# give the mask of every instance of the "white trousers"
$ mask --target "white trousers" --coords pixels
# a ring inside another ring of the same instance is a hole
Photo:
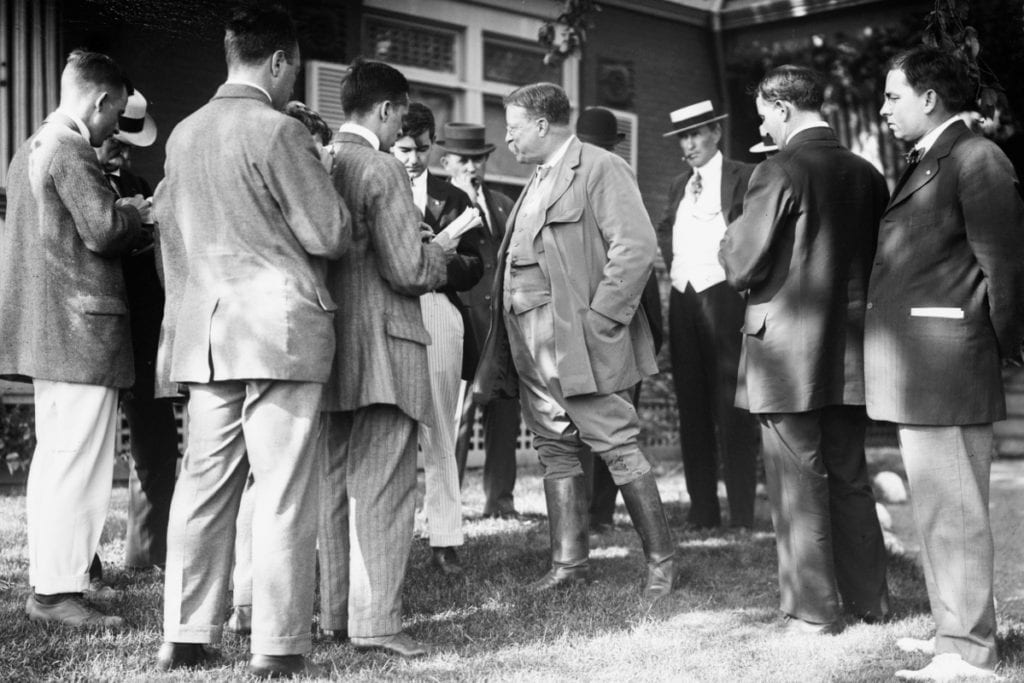
[[[461,509],[461,496],[455,452],[455,443],[461,412],[462,393],[460,389],[464,328],[460,313],[444,294],[433,292],[420,296],[421,310],[424,324],[431,337],[431,344],[427,346],[427,360],[434,411],[434,427],[421,426],[419,442],[424,457],[425,491],[424,509],[428,522],[430,546],[435,547],[459,546],[463,544]]]
[[[37,443],[28,478],[26,495],[30,583],[37,594],[75,593],[85,590],[89,584],[88,570],[98,546],[110,502],[114,461],[118,390],[110,387],[39,380],[34,380]]]

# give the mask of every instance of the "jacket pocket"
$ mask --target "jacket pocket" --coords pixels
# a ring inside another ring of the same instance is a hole
[[[583,208],[579,206],[571,207],[560,207],[556,205],[549,210],[545,218],[546,225],[575,223],[581,221],[583,214]]]
[[[83,312],[90,315],[112,315],[119,316],[127,315],[128,311],[126,302],[122,299],[118,297],[104,296],[82,296],[80,300],[79,304]]]
[[[388,317],[385,323],[385,328],[388,336],[413,342],[424,345],[429,345],[431,342],[431,337],[421,322],[415,321],[404,320]]]

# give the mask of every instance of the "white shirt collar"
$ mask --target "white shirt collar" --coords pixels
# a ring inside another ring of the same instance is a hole
[[[375,133],[362,125],[351,122],[346,122],[341,125],[339,129],[339,133],[348,133],[360,136],[367,140],[375,150],[380,150],[380,139]]]
[[[790,132],[786,139],[786,145],[793,139],[793,137],[801,132],[814,128],[830,128],[829,124],[825,121],[816,121],[807,123],[800,126]]]
[[[723,155],[721,151],[717,151],[702,167],[694,167],[695,172],[699,172],[702,178],[707,178],[713,176],[720,176],[723,163]]]
[[[539,167],[545,167],[550,170],[559,163],[564,156],[571,143],[576,139],[576,135],[570,135],[568,139],[563,143],[545,163],[539,165]]]
[[[930,148],[937,140],[944,131],[951,125],[960,119],[959,115],[955,114],[941,124],[937,126],[928,133],[918,140],[918,142],[914,145],[914,149],[920,150],[922,156],[927,153]]]
[[[235,78],[227,80],[224,84],[239,85],[245,85],[256,89],[262,92],[267,98],[268,102],[273,106],[273,100],[268,91],[261,86],[253,82],[247,80]]]
[[[64,109],[58,108],[57,112],[70,118],[75,125],[79,133],[91,144],[91,138],[89,130],[83,120],[76,115]]]

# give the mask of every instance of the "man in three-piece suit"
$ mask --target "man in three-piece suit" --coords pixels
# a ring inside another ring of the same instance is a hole
[[[460,239],[455,254],[447,261],[447,279],[443,288],[421,295],[420,302],[424,325],[432,339],[426,350],[433,409],[433,426],[421,426],[419,439],[424,465],[425,490],[423,507],[428,523],[431,563],[447,575],[461,574],[462,570],[455,547],[463,545],[462,518],[462,502],[455,441],[459,419],[460,379],[471,379],[476,366],[476,347],[469,325],[469,314],[459,295],[477,284],[484,270],[475,228]],[[469,198],[464,192],[428,171],[427,163],[435,138],[436,125],[431,110],[423,103],[413,102],[404,117],[402,129],[391,150],[405,167],[412,185],[414,202],[433,232],[438,234],[471,207]]]
[[[220,641],[232,561],[239,502],[251,470],[253,475],[252,552],[252,605],[250,674],[262,677],[315,673],[304,656],[311,646],[318,505],[322,467],[317,446],[321,398],[335,352],[334,302],[324,283],[325,260],[339,257],[351,243],[350,214],[335,192],[306,127],[280,111],[289,99],[301,62],[295,28],[284,9],[274,7],[236,10],[227,23],[225,41],[228,77],[211,101],[180,123],[168,138],[164,180],[156,190],[159,244],[167,297],[157,372],[188,387],[188,443],[171,505],[164,595],[164,640],[156,662],[162,670],[204,664],[211,656],[205,645]]]
[[[762,131],[779,143],[779,153],[758,165],[751,176],[742,215],[729,225],[720,250],[729,284],[749,292],[743,325],[745,389],[736,401],[760,419],[767,484],[777,542],[781,604],[786,629],[800,632],[831,632],[839,625],[839,595],[848,611],[869,622],[887,614],[886,561],[884,545],[866,465],[864,446],[863,327],[867,282],[879,220],[888,195],[883,177],[866,161],[843,148],[820,114],[824,91],[822,76],[806,67],[784,66],[771,70],[758,85],[756,100]]]
[[[718,148],[722,135],[721,121],[728,115],[718,115],[711,102],[706,100],[671,112],[672,130],[664,137],[677,136],[689,168],[672,182],[665,214],[657,229],[660,247],[672,284],[669,305],[669,343],[673,377],[679,412],[680,438],[686,484],[691,503],[686,521],[699,528],[721,525],[718,491],[719,458],[723,467],[730,512],[730,526],[752,527],[754,519],[758,438],[757,421],[744,409],[734,405],[742,339],[741,330],[745,303],[742,295],[730,287],[718,258],[718,248],[727,226],[742,213],[744,196],[753,166],[724,158]]]
[[[997,661],[995,614],[993,604],[993,547],[988,515],[990,466],[994,451],[992,422],[1006,418],[1000,360],[1019,358],[1024,320],[1024,211],[1011,163],[993,142],[972,134],[957,114],[970,105],[972,86],[963,64],[953,56],[922,46],[898,55],[889,66],[882,115],[897,138],[915,143],[907,166],[882,217],[868,297],[865,338],[866,409],[872,418],[896,423],[922,548],[921,555],[936,631],[934,640],[900,639],[900,648],[935,655],[931,663],[919,671],[897,671],[897,678],[925,680],[991,676]]]
[[[134,385],[121,397],[121,406],[129,428],[132,460],[129,476],[128,520],[125,536],[125,566],[132,568],[164,567],[166,557],[166,534],[179,454],[177,430],[171,397],[156,398],[155,367],[164,303],[164,293],[158,277],[153,244],[149,242],[122,259],[126,287],[134,362],[136,375]],[[132,147],[149,147],[156,140],[157,130],[143,94],[136,89],[128,99],[125,113],[120,118],[118,131],[96,151],[111,188],[118,197],[153,196],[147,181],[129,171]]]
[[[621,158],[605,150],[578,142],[569,125],[570,102],[559,85],[539,83],[520,87],[505,97],[507,145],[520,163],[539,164],[510,215],[497,266],[491,324],[476,382],[482,400],[520,395],[524,418],[532,433],[542,466],[551,537],[551,570],[531,587],[541,591],[588,580],[587,494],[581,460],[584,443],[607,463],[641,538],[648,566],[644,597],[651,602],[669,594],[675,577],[675,550],[651,466],[638,445],[639,421],[631,396],[635,384],[657,371],[647,318],[636,313],[653,265],[657,243],[631,170]]]
[[[347,118],[334,139],[333,183],[352,211],[354,224],[353,248],[328,271],[328,285],[339,306],[336,324],[338,347],[325,395],[326,469],[324,479],[329,495],[322,496],[320,517],[321,627],[340,639],[347,635],[357,649],[379,648],[406,657],[425,655],[427,649],[402,630],[401,591],[413,536],[416,489],[416,457],[419,423],[434,424],[426,352],[431,339],[423,324],[419,297],[446,284],[448,257],[455,247],[441,236],[420,227],[421,220],[403,164],[388,152],[402,127],[402,119],[408,108],[408,83],[402,74],[386,64],[361,60],[352,65],[341,86],[341,103]]]
[[[61,78],[60,106],[16,152],[9,170],[7,220],[0,230],[0,376],[33,383],[36,411],[36,445],[26,492],[29,580],[33,590],[25,605],[29,619],[77,626],[121,627],[122,618],[102,614],[82,600],[109,505],[114,462],[118,389],[130,387],[134,381],[127,300],[120,258],[144,242],[143,222],[149,222],[150,202],[139,196],[118,199],[110,190],[93,150],[115,132],[128,95],[124,72],[106,55],[76,50],[69,56]]]
[[[507,219],[514,203],[507,196],[487,186],[485,182],[487,159],[496,146],[485,141],[485,126],[466,123],[446,123],[443,130],[443,139],[437,143],[444,153],[441,159],[442,166],[450,175],[450,183],[463,191],[480,211],[484,227],[472,233],[482,256],[483,275],[474,287],[459,294],[468,309],[467,348],[471,338],[475,352],[468,379],[472,379],[490,322],[491,292],[494,282],[498,248],[505,233]],[[514,504],[513,494],[516,478],[516,448],[519,430],[520,412],[518,398],[500,398],[480,407],[473,399],[471,382],[467,385],[459,431],[456,443],[456,458],[459,466],[460,482],[465,468],[473,423],[477,409],[481,410],[485,453],[483,480],[485,498],[483,517],[514,518],[518,516]]]

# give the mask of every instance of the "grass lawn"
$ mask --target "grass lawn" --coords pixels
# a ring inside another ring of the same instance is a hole
[[[895,669],[924,666],[927,658],[900,653],[893,643],[899,635],[930,636],[931,628],[923,577],[911,560],[892,557],[889,578],[895,618],[886,625],[851,624],[838,636],[788,636],[778,629],[775,549],[765,500],[759,501],[759,524],[753,532],[694,533],[680,531],[685,511],[683,480],[676,470],[665,471],[659,482],[678,540],[682,568],[678,590],[650,612],[638,600],[644,572],[639,543],[620,504],[611,545],[591,551],[594,583],[586,587],[541,595],[526,594],[524,585],[547,570],[548,536],[538,470],[521,467],[516,506],[528,516],[524,522],[480,520],[482,498],[479,472],[468,472],[465,493],[467,543],[460,553],[467,570],[464,579],[447,580],[429,566],[427,540],[416,538],[405,587],[406,627],[414,636],[437,646],[437,653],[419,660],[401,661],[378,654],[357,654],[350,646],[318,641],[311,658],[332,668],[334,678],[344,680],[504,680],[840,681],[890,680]],[[153,670],[153,659],[161,640],[162,578],[151,573],[130,574],[122,571],[126,489],[116,490],[101,549],[110,582],[126,593],[110,610],[127,618],[133,627],[122,634],[89,634],[32,624],[23,617],[28,590],[23,496],[0,494],[0,681],[45,680],[244,680],[249,642],[227,634],[220,648],[225,664],[213,669],[162,676]],[[1011,680],[1024,680],[1024,613],[1000,608],[1000,634],[1004,662],[1001,673]],[[899,525],[909,513],[903,504],[893,511]]]

